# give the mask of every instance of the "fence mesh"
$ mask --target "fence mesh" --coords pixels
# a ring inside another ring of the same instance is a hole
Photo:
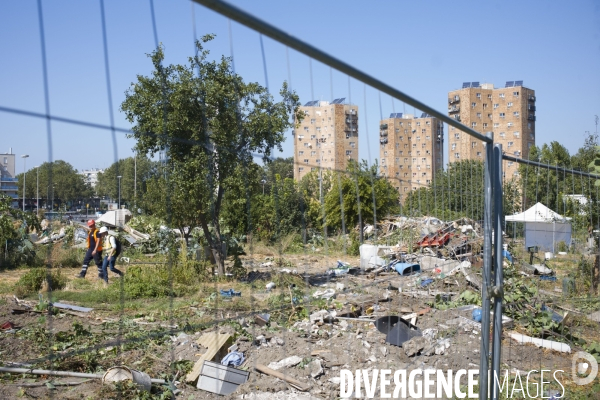
[[[563,370],[567,390],[577,390],[570,380],[571,360],[561,346],[600,355],[596,323],[589,314],[598,310],[598,190],[593,176],[579,171],[564,158],[530,154],[530,161],[492,154],[492,140],[379,81],[220,2],[199,2],[241,23],[237,32],[257,37],[255,63],[262,65],[263,75],[256,84],[235,73],[240,65],[232,21],[228,21],[229,53],[222,58],[208,53],[214,37],[200,35],[192,2],[193,54],[188,63],[169,64],[157,30],[153,0],[148,8],[154,43],[149,72],[139,75],[127,91],[120,107],[132,128],[118,128],[115,122],[105,5],[100,1],[106,93],[108,112],[108,125],[55,115],[51,108],[42,2],[37,2],[43,76],[44,113],[37,113],[2,99],[2,113],[46,121],[48,162],[22,175],[23,213],[5,211],[12,221],[25,221],[5,243],[1,273],[6,275],[4,314],[12,322],[2,332],[2,396],[129,398],[205,398],[213,393],[245,398],[292,398],[305,391],[313,398],[339,398],[341,370],[350,370],[360,385],[349,387],[353,397],[385,397],[379,386],[370,388],[368,378],[381,371],[420,370],[474,370],[483,388],[494,383],[487,370],[510,374],[509,386],[518,375],[542,382],[541,370]],[[70,172],[54,155],[57,147],[73,147],[80,137],[59,132],[69,125],[111,136],[113,165],[100,174],[94,195],[76,191],[77,182],[62,179]],[[94,219],[122,244],[122,252],[111,262],[109,248],[95,271],[87,248],[89,210],[99,208],[103,195],[132,211],[116,210]],[[454,134],[470,135],[487,149],[484,157],[444,164],[444,136],[452,125]],[[499,326],[489,322],[495,299],[503,298],[501,340],[491,345]],[[119,134],[129,137],[136,156],[120,160]],[[500,169],[511,172],[518,163],[518,175],[502,176],[501,187],[491,189]],[[564,388],[555,380],[537,394],[548,397]],[[281,158],[284,138],[294,143],[294,157]],[[422,398],[424,394],[405,387],[401,395]],[[371,109],[379,109],[379,122],[366,119]],[[531,338],[542,347],[524,343]],[[71,216],[68,207],[81,209]]]

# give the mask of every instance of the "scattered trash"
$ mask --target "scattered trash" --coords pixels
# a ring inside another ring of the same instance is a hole
[[[0,325],[0,330],[5,331],[11,330],[15,329],[15,325],[12,322],[8,321]]]
[[[269,291],[275,288],[276,286],[274,282],[270,282],[266,285],[266,289]]]
[[[270,319],[270,314],[257,314],[254,319],[255,323],[260,326],[264,326],[268,324]]]
[[[551,281],[556,281],[558,277],[554,276],[545,275],[541,275],[539,276],[540,280]]]
[[[203,366],[204,361],[211,361],[232,339],[230,335],[226,333],[212,332],[206,332],[196,341],[200,345],[207,348],[206,352],[196,362],[192,370],[187,375],[185,379],[189,382],[195,381],[199,376]]]
[[[281,360],[277,362],[271,362],[267,367],[273,370],[278,370],[280,369],[298,365],[301,361],[302,363],[302,358],[298,356],[292,356]]]
[[[394,268],[400,275],[405,276],[420,271],[420,266],[419,264],[399,263],[394,264]]]
[[[221,360],[221,364],[227,366],[231,365],[236,367],[241,365],[244,361],[244,357],[243,353],[235,351],[231,351]]]
[[[542,347],[548,349],[566,353],[571,353],[571,349],[569,345],[565,343],[563,343],[542,339],[534,338],[514,332],[510,332],[509,335],[511,338],[521,344],[530,343],[534,344],[538,347]]]
[[[137,384],[140,389],[150,393],[152,381],[148,375],[142,372],[137,370],[131,369],[125,366],[116,366],[108,369],[101,380],[105,383],[108,382],[118,382],[130,380]]]
[[[63,309],[67,309],[75,311],[83,312],[87,313],[93,311],[93,308],[89,308],[72,305],[68,304],[60,303],[53,303],[52,306],[58,308]]]
[[[482,319],[482,310],[478,308],[477,308],[472,311],[472,316],[473,320],[480,323]]]
[[[248,380],[249,372],[212,362],[208,361],[204,361],[198,383],[197,388],[213,393],[221,395],[228,395],[234,392],[239,386]]]
[[[306,366],[306,368],[312,378],[316,378],[324,373],[323,366],[322,368],[321,360],[317,359],[316,359],[312,361]]]
[[[424,337],[420,336],[416,336],[406,341],[402,344],[405,354],[409,357],[416,355],[422,351],[430,342]]]
[[[282,380],[302,391],[307,391],[311,388],[309,385],[292,378],[284,374],[280,373],[261,364],[257,364],[255,367],[256,370],[262,373],[273,376]]]
[[[237,292],[232,289],[227,290],[221,289],[220,291],[220,295],[224,297],[240,297],[241,295],[241,291],[239,292]]]
[[[318,298],[328,300],[335,297],[335,293],[336,293],[334,289],[328,289],[324,291],[316,291],[313,295],[314,298]]]
[[[421,281],[420,285],[421,287],[425,287],[432,283],[433,283],[434,280],[430,278],[426,279],[425,279]]]

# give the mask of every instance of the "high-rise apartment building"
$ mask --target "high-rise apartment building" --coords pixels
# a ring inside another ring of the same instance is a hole
[[[494,132],[494,142],[502,144],[502,149],[505,153],[516,157],[527,158],[531,147],[535,144],[535,100],[535,91],[523,86],[523,81],[507,81],[504,88],[494,88],[493,84],[474,82],[464,82],[462,88],[449,92],[448,99],[449,108],[448,112],[449,116],[481,133]],[[448,133],[448,146],[449,162],[454,162],[466,159],[485,160],[485,143],[451,126]],[[505,168],[504,173],[506,179],[518,176],[518,167],[516,163],[509,162],[504,164]]]
[[[419,119],[410,114],[392,113],[389,118],[380,121],[380,166],[381,174],[385,176],[398,191],[402,201],[409,192],[428,185],[433,181],[436,172],[443,167],[443,123],[436,118],[423,113]]]
[[[299,108],[304,114],[304,118],[299,125],[293,132],[294,146],[294,177],[298,182],[310,171],[319,169],[346,170],[349,158],[358,161],[358,106],[344,103],[344,97],[331,101],[312,101]]]
[[[10,197],[13,199],[12,206],[14,207],[18,206],[18,180],[15,176],[15,154],[13,154],[11,148],[10,153],[0,154],[0,193]]]

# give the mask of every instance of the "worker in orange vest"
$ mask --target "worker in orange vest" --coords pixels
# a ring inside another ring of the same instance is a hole
[[[82,271],[76,276],[79,278],[85,278],[87,271],[89,262],[93,259],[98,269],[98,274],[99,278],[103,279],[102,266],[102,240],[99,234],[99,231],[96,227],[94,219],[90,219],[87,223],[89,228],[89,232],[87,236],[87,251],[83,261]]]

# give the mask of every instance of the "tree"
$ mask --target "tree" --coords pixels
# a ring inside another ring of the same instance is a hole
[[[28,234],[34,229],[41,233],[41,227],[35,213],[27,212],[11,207],[12,199],[5,195],[0,193],[0,240],[3,255],[0,258],[0,266],[7,264],[17,265],[22,262],[30,263],[33,260],[35,253]]]
[[[293,113],[298,121],[304,116],[299,111],[298,96],[289,91],[285,82],[280,91],[281,101],[276,102],[268,90],[257,83],[245,83],[241,77],[232,71],[230,59],[224,56],[218,61],[208,61],[208,53],[202,45],[213,39],[213,35],[206,35],[197,45],[198,53],[189,59],[189,65],[175,65],[163,66],[164,54],[162,46],[149,55],[155,68],[151,76],[139,76],[127,91],[121,109],[132,124],[133,136],[137,141],[136,148],[140,154],[155,154],[163,151],[166,157],[162,176],[149,185],[149,193],[153,187],[163,192],[154,194],[162,203],[156,204],[152,210],[183,231],[187,227],[200,226],[217,263],[219,274],[224,274],[224,262],[220,219],[224,197],[231,188],[231,177],[238,171],[250,165],[254,154],[260,154],[266,163],[275,147],[281,151],[285,131],[293,126]]]
[[[337,229],[342,229],[342,222],[349,228],[358,225],[361,232],[365,223],[373,223],[375,218],[380,219],[391,214],[399,213],[398,191],[384,178],[376,175],[379,168],[376,163],[369,167],[365,160],[360,163],[350,160],[346,172],[338,179],[334,177],[331,189],[325,196],[325,221],[327,226]],[[340,202],[340,190],[342,199]],[[342,209],[344,221],[342,221]]]
[[[73,202],[80,201],[90,197],[92,193],[91,188],[85,181],[84,176],[79,174],[77,170],[70,164],[62,160],[58,160],[51,163],[45,162],[39,166],[39,173],[37,168],[32,168],[26,172],[26,186],[25,190],[26,198],[33,199],[37,197],[39,187],[39,198],[47,203],[53,199],[56,206],[59,204],[73,204]],[[19,193],[23,192],[23,173],[17,175],[19,182]],[[38,172],[39,174],[39,186],[38,183]]]
[[[147,180],[158,173],[158,164],[147,157],[143,156],[136,156],[136,160],[132,157],[121,159],[114,163],[102,173],[98,173],[98,182],[94,190],[98,196],[105,196],[116,200],[119,196],[119,181],[118,176],[122,176],[121,181],[121,203],[129,203],[132,207],[136,202],[136,205],[142,204],[147,188]]]

